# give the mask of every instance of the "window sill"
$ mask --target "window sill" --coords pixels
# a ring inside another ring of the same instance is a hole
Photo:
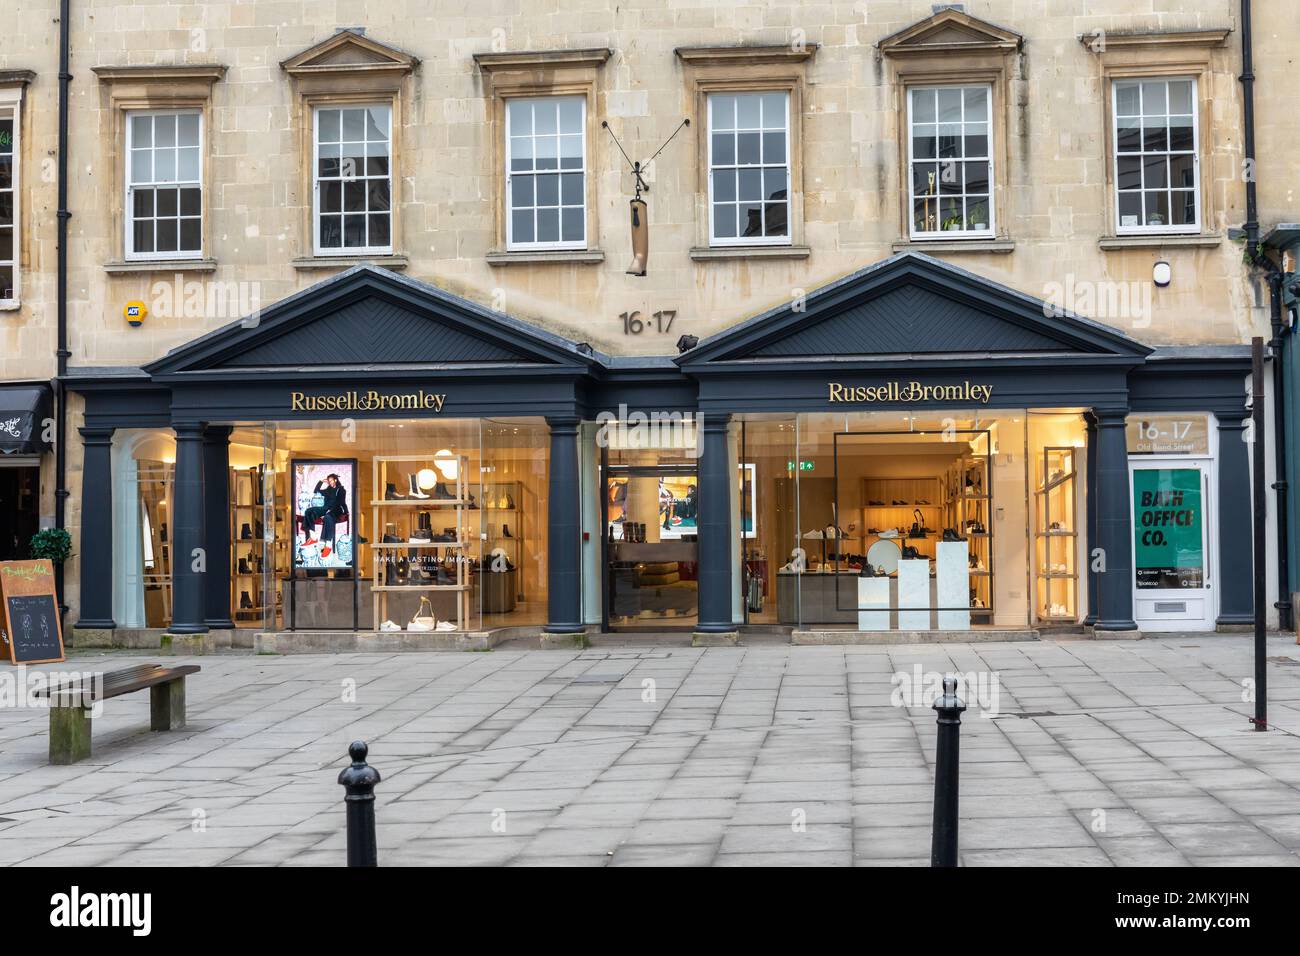
[[[385,255],[333,256],[318,256],[296,257],[290,261],[292,268],[301,271],[309,271],[336,268],[347,268],[358,265],[373,265],[395,271],[405,270],[409,264],[409,257],[401,254]]]
[[[892,248],[895,253],[910,251],[921,252],[1010,254],[1014,250],[1016,243],[1010,239],[969,239],[965,240],[902,240],[893,243]]]
[[[810,256],[811,248],[805,245],[759,245],[747,246],[694,247],[690,249],[690,259],[698,261],[749,259],[805,259]]]
[[[103,265],[105,272],[112,274],[171,272],[215,272],[217,267],[217,260],[210,258],[198,259],[152,260],[110,260]]]
[[[1104,236],[1098,239],[1098,246],[1103,250],[1117,250],[1131,248],[1179,247],[1195,247],[1206,248],[1219,246],[1223,238],[1221,234],[1171,234],[1167,235],[1138,235]]]
[[[18,300],[0,300],[0,312],[18,311],[21,307],[21,302]]]
[[[599,264],[605,260],[605,253],[599,249],[577,250],[534,250],[489,251],[485,257],[488,264],[495,267],[529,264],[560,263],[579,264]]]

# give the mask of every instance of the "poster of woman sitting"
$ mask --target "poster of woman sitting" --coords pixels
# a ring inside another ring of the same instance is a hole
[[[291,463],[293,477],[294,529],[294,566],[306,568],[350,568],[354,565],[353,522],[349,507],[349,497],[355,486],[356,459],[322,460],[295,459]]]

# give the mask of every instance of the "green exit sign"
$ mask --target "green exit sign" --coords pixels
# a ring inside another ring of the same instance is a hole
[[[810,460],[798,461],[798,470],[802,472],[812,472],[815,466],[814,462]],[[787,468],[788,472],[794,472],[796,465],[794,461],[787,461]]]

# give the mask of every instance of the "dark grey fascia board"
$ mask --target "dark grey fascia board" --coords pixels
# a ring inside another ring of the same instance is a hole
[[[305,376],[327,374],[334,384],[356,387],[359,383],[386,383],[429,382],[441,375],[463,382],[508,378],[537,380],[570,379],[583,376],[583,372],[570,366],[551,365],[495,364],[476,365],[342,366],[295,366],[185,371],[155,374],[151,381],[174,388],[215,384],[237,388],[241,383],[260,384],[271,382],[302,385]]]

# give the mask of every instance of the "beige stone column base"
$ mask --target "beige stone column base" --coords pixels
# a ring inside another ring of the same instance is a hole
[[[540,635],[540,646],[545,649],[585,649],[591,646],[590,638],[585,631],[568,633],[550,633],[542,631]]]
[[[212,633],[198,634],[166,634],[162,635],[160,648],[162,652],[177,655],[205,655],[214,653],[218,642]]]
[[[693,632],[691,646],[696,647],[733,647],[739,644],[739,631],[729,632]]]
[[[1105,630],[1094,627],[1091,633],[1094,640],[1141,640],[1144,636],[1142,631],[1138,629],[1128,630]]]
[[[75,627],[71,629],[71,640],[66,642],[70,647],[83,648],[110,648],[115,646],[115,630],[105,628],[83,628]]]

